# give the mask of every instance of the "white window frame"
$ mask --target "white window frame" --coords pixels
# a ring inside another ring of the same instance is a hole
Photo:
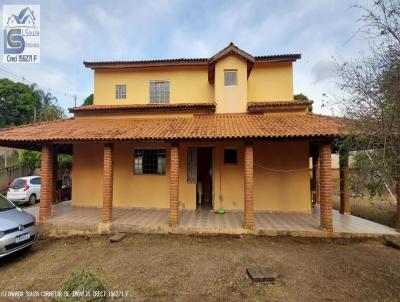
[[[137,148],[134,148],[133,153],[133,173],[134,175],[143,176],[143,175],[164,176],[166,175],[166,164],[167,152],[166,148],[150,147],[139,148],[141,147]],[[155,173],[146,173],[143,164],[144,150],[149,151],[163,151],[163,156],[158,156],[157,159],[157,172]],[[137,156],[140,151],[142,152],[142,156]]]
[[[122,100],[126,99],[127,95],[127,88],[126,84],[116,84],[115,87],[115,96],[117,100]]]
[[[152,104],[166,104],[170,103],[171,86],[170,81],[170,80],[150,80],[149,85],[149,103]],[[165,91],[159,91],[157,97],[153,99],[152,97],[154,97],[152,94],[152,84],[156,84],[159,83],[168,83],[168,91],[167,95]],[[167,96],[167,97],[164,96],[168,95]]]
[[[224,87],[237,87],[238,80],[237,71],[238,70],[224,70]],[[235,83],[232,85],[226,85],[227,80],[226,75],[230,73],[236,74],[235,75],[234,80],[235,78]]]

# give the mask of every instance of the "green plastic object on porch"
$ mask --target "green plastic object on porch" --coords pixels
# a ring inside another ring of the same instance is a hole
[[[224,214],[225,212],[225,210],[223,208],[219,208],[217,211],[218,214]]]

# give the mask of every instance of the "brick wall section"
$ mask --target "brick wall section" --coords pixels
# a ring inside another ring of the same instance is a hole
[[[325,143],[320,145],[319,149],[320,167],[320,219],[321,227],[328,231],[333,231],[332,216],[332,191],[331,168],[331,150],[330,143]]]
[[[47,144],[42,146],[41,163],[41,193],[39,213],[39,222],[45,222],[46,219],[50,217],[51,213],[51,209],[53,200],[55,196],[54,189],[54,175],[53,171],[54,171],[53,167],[54,157],[54,149],[53,145]]]
[[[170,151],[170,226],[176,226],[179,222],[179,165],[179,146],[176,144],[172,144]]]
[[[339,155],[340,171],[340,213],[343,214],[350,214],[349,188],[348,180],[349,174],[348,153],[346,152],[347,153],[342,153]]]
[[[244,151],[244,227],[247,229],[254,229],[254,206],[253,202],[254,196],[254,171],[253,148],[253,144],[246,141]]]
[[[105,144],[104,147],[103,175],[103,206],[102,221],[105,223],[111,222],[112,218],[113,196],[113,154],[114,152],[112,144]]]

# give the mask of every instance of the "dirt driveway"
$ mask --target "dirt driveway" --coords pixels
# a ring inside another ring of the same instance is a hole
[[[30,251],[0,260],[0,290],[59,290],[65,277],[77,267],[86,267],[96,273],[107,285],[108,289],[129,291],[129,301],[135,300],[144,301],[162,300],[175,301],[347,301],[373,300],[400,301],[400,251],[391,248],[378,241],[353,242],[338,240],[332,241],[311,239],[246,237],[245,238],[131,235],[120,242],[110,244],[107,237],[95,237],[89,238],[77,237],[65,239],[42,240]],[[245,268],[250,265],[271,266],[279,273],[279,281],[273,284],[252,283],[246,275]]]

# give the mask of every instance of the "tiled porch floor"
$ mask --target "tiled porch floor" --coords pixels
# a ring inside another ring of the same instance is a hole
[[[319,209],[315,208],[312,213],[278,212],[255,212],[255,234],[268,234],[273,235],[286,234],[290,234],[298,236],[322,236],[327,233],[322,231],[319,226]],[[201,233],[218,233],[235,234],[243,232],[243,212],[238,211],[228,212],[223,215],[216,214],[206,211],[181,210],[179,217],[180,221],[177,229],[185,233],[197,230]],[[162,229],[166,232],[170,232],[168,227],[169,217],[169,209],[127,209],[115,208],[113,211],[113,220],[111,225],[118,227],[119,230],[124,227],[135,227],[136,231],[143,227],[143,231],[151,229]],[[367,236],[386,235],[400,235],[394,229],[351,215],[343,215],[334,209],[333,214],[334,235],[363,235]],[[65,224],[66,228],[72,225],[96,225],[101,222],[102,210],[98,208],[71,207],[70,202],[63,202],[53,206],[53,210],[52,217],[48,220],[49,224],[59,227]]]

